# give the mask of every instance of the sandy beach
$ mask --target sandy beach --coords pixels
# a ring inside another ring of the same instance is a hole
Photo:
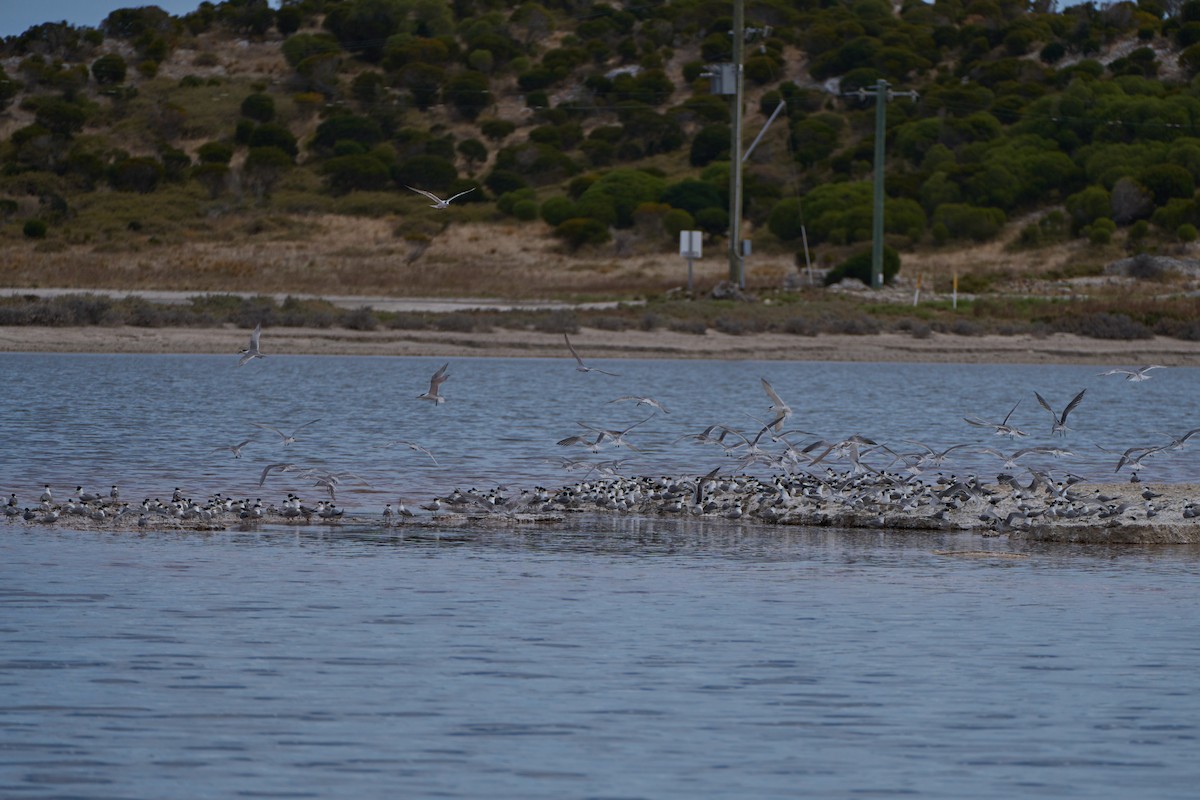
[[[657,358],[885,362],[1136,365],[1154,363],[1170,366],[1200,366],[1200,343],[1160,337],[1141,340],[1098,340],[1063,333],[1046,336],[964,336],[934,333],[922,338],[901,333],[801,336],[777,333],[730,335],[710,330],[701,335],[669,331],[615,331],[585,328],[571,336],[581,353],[590,358]],[[272,328],[264,330],[261,344],[266,354],[358,355],[425,357],[569,357],[560,333],[496,328],[487,332],[460,333],[431,330],[395,330],[357,331],[339,328]],[[199,354],[234,354],[247,343],[249,331],[232,326],[213,328],[145,328],[121,327],[0,327],[0,352]]]

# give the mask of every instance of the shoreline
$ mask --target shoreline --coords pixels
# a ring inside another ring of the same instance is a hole
[[[586,358],[757,360],[994,364],[1039,364],[1200,366],[1200,343],[1163,337],[1140,340],[1100,340],[1070,334],[962,336],[935,332],[921,339],[904,333],[798,335],[775,333],[732,335],[710,330],[703,334],[635,330],[613,331],[584,327],[570,336]],[[339,328],[278,328],[264,329],[261,344],[266,355],[542,358],[569,357],[560,333],[501,328],[467,333],[431,330],[389,330],[361,331]],[[211,328],[185,328],[0,326],[0,353],[171,354],[213,354],[234,356],[248,342],[249,330],[229,325]]]

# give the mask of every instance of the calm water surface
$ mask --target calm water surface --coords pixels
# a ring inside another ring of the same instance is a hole
[[[815,531],[684,521],[584,518],[551,529],[398,533],[367,524],[209,533],[93,533],[43,527],[0,527],[0,798],[648,798],[940,797],[1194,798],[1200,701],[1200,549],[1042,547],[967,536]],[[616,396],[650,394],[671,408],[629,434],[638,452],[605,451],[591,458],[629,457],[628,473],[702,473],[724,462],[721,452],[678,440],[716,421],[751,429],[768,404],[757,381],[765,376],[795,409],[794,425],[830,438],[862,433],[892,443],[914,438],[940,447],[969,440],[1005,449],[1049,441],[1049,416],[1032,402],[1035,389],[1059,406],[1088,387],[1066,441],[1077,457],[1048,465],[1098,478],[1110,475],[1117,450],[1193,429],[1200,370],[1164,369],[1142,385],[1097,376],[1097,368],[595,361],[621,377],[577,374],[564,360],[452,360],[444,407],[415,401],[442,360],[276,357],[235,370],[231,356],[0,356],[0,488],[28,502],[49,482],[60,496],[120,483],[127,498],[168,495],[172,488],[274,499],[313,487],[274,474],[258,489],[262,465],[288,459],[363,475],[338,501],[371,516],[401,494],[415,500],[458,486],[558,484],[574,479],[553,463],[580,422],[621,427],[649,416]],[[961,423],[963,415],[1002,418],[1020,400],[1014,419],[1031,441],[1013,444]],[[1196,480],[1196,447],[1147,463],[1146,479]],[[286,450],[252,421],[288,429],[320,417]],[[938,550],[1018,551],[1024,558],[962,558]],[[406,447],[379,448],[392,439],[414,440],[435,451],[439,464]],[[240,460],[213,449],[258,434]]]
[[[1007,453],[1033,445],[1065,445],[1073,456],[1025,459],[1020,464],[1112,481],[1120,452],[1135,445],[1161,444],[1199,425],[1200,368],[1166,368],[1140,384],[1098,375],[1098,367],[631,360],[593,362],[620,375],[578,374],[569,359],[452,359],[440,407],[415,399],[444,360],[371,357],[270,357],[237,369],[235,356],[0,355],[0,488],[33,502],[47,482],[64,499],[79,485],[100,492],[117,482],[129,500],[168,495],[178,485],[188,497],[214,493],[279,501],[291,490],[315,502],[321,493],[298,476],[273,474],[262,490],[257,485],[264,465],[286,461],[361,476],[362,481],[346,481],[340,501],[352,509],[377,511],[400,495],[421,499],[456,488],[556,486],[579,478],[558,466],[559,458],[626,459],[625,474],[700,474],[733,464],[718,448],[681,440],[719,422],[754,435],[770,406],[759,380],[766,377],[795,411],[788,426],[813,433],[792,437],[799,445],[821,436],[833,442],[860,433],[902,451],[915,451],[914,439],[939,450],[961,442],[984,445]],[[1143,479],[1200,483],[1200,438],[1193,446],[1147,459]],[[588,431],[579,424],[621,429],[640,422],[627,439],[637,450],[609,448],[595,454],[555,442]],[[1049,415],[1037,405],[1032,392],[1040,392],[1058,411],[1083,387],[1089,393],[1068,421],[1073,430],[1065,439],[1051,440]],[[1011,420],[1030,435],[1014,441],[965,423],[965,415],[999,421],[1019,402]],[[944,469],[993,475],[1002,468],[996,457],[959,451]],[[269,424],[287,432],[317,418],[296,443],[283,448],[279,436],[252,423]],[[667,416],[629,402],[610,402],[627,395],[649,395],[668,407]],[[432,451],[438,463],[404,445],[381,447],[397,440],[413,441]],[[252,439],[240,460],[217,448]],[[576,342],[586,359],[586,342]]]
[[[1192,798],[1200,771],[1196,757],[1200,719],[1200,552],[1192,548],[1111,551],[1061,547],[1027,550],[1025,559],[965,559],[934,554],[961,539],[626,520],[582,520],[565,532],[445,532],[440,539],[401,537],[364,529],[305,529],[246,534],[102,534],[36,529],[0,535],[0,796],[38,798],[287,797],[636,798],[945,797]],[[969,543],[1008,552],[1000,540]]]

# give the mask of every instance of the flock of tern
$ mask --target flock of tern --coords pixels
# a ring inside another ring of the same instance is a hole
[[[945,522],[957,509],[975,501],[983,506],[976,519],[1003,531],[1035,518],[1104,519],[1130,511],[1128,504],[1085,498],[1078,487],[1085,479],[1067,472],[1056,480],[1046,470],[1022,465],[1022,460],[1072,457],[1066,446],[1034,445],[1008,451],[967,442],[943,447],[910,440],[890,445],[860,433],[834,442],[808,431],[787,427],[795,412],[765,377],[759,380],[767,401],[765,419],[747,415],[755,424],[749,429],[718,423],[676,439],[718,448],[732,460],[699,478],[625,478],[626,459],[561,458],[558,466],[567,471],[586,470],[583,480],[553,492],[543,488],[515,493],[503,487],[487,492],[457,490],[418,507],[434,516],[450,511],[473,513],[554,513],[590,509],[663,513],[680,512],[791,521],[827,519],[832,507],[887,520],[889,512],[922,513],[928,520]],[[336,492],[343,482],[366,483],[356,473],[321,470],[288,461],[265,464],[257,482],[260,489],[272,474],[294,473],[329,497],[311,506],[292,493],[278,506],[217,496],[196,503],[177,490],[169,504],[148,500],[135,507],[121,501],[115,485],[107,498],[79,489],[66,503],[56,503],[48,486],[36,507],[20,509],[15,493],[5,507],[5,516],[50,523],[67,513],[101,519],[136,514],[142,526],[157,516],[216,524],[229,519],[339,519],[344,512],[336,503]],[[596,454],[611,448],[638,453],[635,430],[669,408],[651,396],[633,394],[607,401],[649,408],[651,414],[623,428],[578,422],[582,431],[557,439],[557,445]],[[922,476],[965,454],[994,457],[1002,470],[993,489],[973,475],[962,478],[940,472],[928,483]],[[1128,468],[1133,484],[1148,457],[1182,447],[1200,432],[1197,427],[1157,444],[1138,445],[1116,453],[1115,473]],[[1036,390],[1033,398],[1050,416],[1049,436],[1067,438],[1069,417],[1086,401],[1087,389],[1081,389],[1059,410]],[[967,415],[962,421],[1014,441],[1029,436],[1012,421],[1020,400],[998,422]],[[450,376],[448,361],[432,373],[428,389],[415,397],[438,407],[450,400],[441,389]],[[297,441],[319,418],[288,428],[256,421],[253,425],[277,435],[284,449]],[[261,325],[255,327],[247,347],[239,350],[238,367],[265,356],[261,349]],[[564,332],[564,342],[578,372],[610,376],[618,374],[588,365]],[[1099,375],[1119,375],[1134,383],[1151,379],[1150,371],[1164,367],[1154,364],[1136,369],[1110,369]],[[382,515],[389,526],[417,514],[401,500],[386,505]],[[433,451],[414,441],[398,438],[379,447],[405,446],[439,464]],[[240,458],[250,439],[212,449]],[[773,469],[776,477],[766,482],[749,474],[756,469]],[[1033,479],[1024,487],[1013,474],[1024,468]],[[1152,498],[1147,497],[1141,514],[1153,516]]]

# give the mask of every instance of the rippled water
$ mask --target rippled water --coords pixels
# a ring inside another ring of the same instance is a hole
[[[87,534],[40,528],[0,535],[0,796],[39,798],[297,797],[624,798],[938,797],[1194,798],[1200,705],[1200,552],[1193,548],[1109,551],[1065,546],[1026,550],[1024,559],[969,559],[934,554],[963,544],[954,536],[906,536],[636,520],[582,520],[569,531],[494,532],[446,531],[441,538],[407,538],[359,529],[311,529],[252,534]],[[971,544],[1008,552],[1001,540]]]
[[[1028,545],[964,535],[811,530],[680,520],[579,517],[552,528],[402,532],[365,524],[207,533],[98,533],[43,526],[0,528],[0,798],[288,797],[617,798],[969,797],[1192,798],[1200,773],[1195,756],[1200,715],[1200,548],[1096,548]],[[557,484],[575,478],[551,463],[580,420],[608,427],[644,420],[643,409],[607,401],[624,394],[649,394],[670,408],[629,434],[638,452],[603,451],[592,458],[630,457],[629,473],[704,472],[728,461],[715,449],[677,440],[716,421],[753,429],[744,412],[766,415],[765,376],[795,409],[794,425],[834,439],[861,432],[892,444],[913,438],[944,447],[962,440],[1016,448],[962,423],[964,414],[1000,419],[1020,399],[1013,421],[1047,444],[1050,418],[1031,401],[1035,389],[1057,405],[1088,386],[1066,442],[1080,457],[1053,467],[1106,478],[1116,460],[1095,445],[1119,450],[1191,429],[1200,370],[1164,369],[1142,385],[1097,376],[1097,368],[660,361],[595,362],[621,376],[580,375],[564,360],[452,359],[445,406],[415,401],[442,360],[277,357],[236,370],[228,356],[0,356],[0,489],[30,499],[49,481],[60,495],[119,482],[128,498],[186,490],[272,498],[311,487],[274,474],[258,489],[262,465],[288,459],[359,473],[371,484],[346,487],[338,501],[370,514],[401,493],[415,499],[456,486]],[[1147,463],[1145,479],[1195,480],[1198,444]],[[321,418],[286,450],[251,421],[287,428]],[[402,437],[430,447],[439,465],[414,450],[377,444]],[[212,449],[259,433],[240,460]],[[990,550],[992,557],[944,556],[946,550]]]
[[[558,485],[579,478],[557,466],[560,458],[627,459],[625,474],[701,474],[733,463],[714,447],[679,440],[717,422],[754,434],[770,406],[759,379],[769,380],[795,411],[788,425],[834,441],[861,433],[900,451],[916,449],[913,439],[938,449],[966,441],[1008,452],[1031,445],[1066,445],[1073,458],[1036,457],[1020,463],[1099,480],[1129,479],[1113,472],[1121,451],[1134,445],[1162,444],[1200,424],[1193,398],[1200,396],[1200,368],[1165,368],[1141,384],[1098,375],[1097,367],[654,360],[594,361],[620,376],[578,373],[569,359],[451,359],[444,406],[417,400],[442,360],[371,357],[271,357],[236,369],[234,356],[0,355],[0,441],[0,488],[31,500],[47,482],[65,499],[78,485],[99,492],[118,482],[127,499],[164,496],[178,486],[195,498],[215,492],[276,502],[290,490],[318,500],[319,492],[297,476],[273,474],[262,490],[257,486],[265,464],[291,461],[363,477],[364,482],[347,481],[341,503],[375,512],[398,495],[421,499],[459,487]],[[612,447],[592,456],[584,448],[556,446],[562,438],[587,432],[579,423],[621,429],[647,418],[654,409],[610,401],[629,394],[654,396],[669,409],[634,428],[627,439],[638,451]],[[1146,460],[1145,480],[1200,481],[1200,437],[1188,447]],[[1034,400],[1036,390],[1059,410],[1083,387],[1089,392],[1068,421],[1073,430],[1065,439],[1051,441],[1049,416]],[[1001,420],[1019,402],[1011,420],[1031,435],[1016,442],[963,422],[964,415]],[[1003,468],[995,457],[958,451],[943,469],[992,475]],[[278,436],[252,423],[269,424],[287,432],[317,418],[296,443],[284,448]],[[379,447],[402,438],[432,450],[438,464],[408,446]],[[251,439],[240,460],[216,448]],[[817,436],[797,435],[801,445]],[[576,342],[586,360],[586,342]]]

